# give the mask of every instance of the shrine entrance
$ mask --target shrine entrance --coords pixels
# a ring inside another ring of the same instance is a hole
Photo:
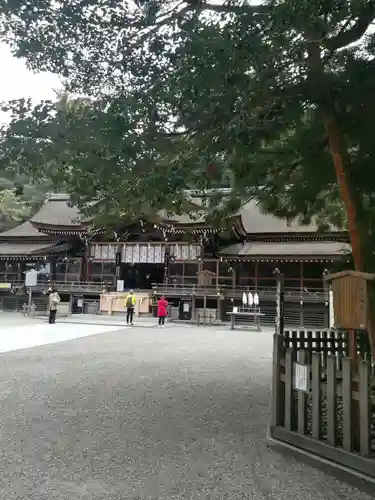
[[[164,277],[164,264],[154,264],[144,263],[128,264],[122,263],[121,268],[120,277],[124,282],[124,289],[142,289],[144,290],[151,289],[153,284],[159,284],[163,283]]]

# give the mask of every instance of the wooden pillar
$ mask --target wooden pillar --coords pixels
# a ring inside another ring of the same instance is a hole
[[[259,265],[258,261],[255,261],[254,279],[254,282],[255,290],[258,290],[258,285]]]
[[[22,273],[22,265],[21,261],[18,261],[17,264],[17,281],[20,282],[24,281]]]
[[[303,265],[303,261],[301,261],[300,264],[300,311],[300,325],[303,329],[304,325],[304,312],[303,293],[304,284],[303,272],[304,268]]]
[[[216,288],[220,287],[219,286],[219,259],[217,259],[216,262]]]
[[[206,326],[206,320],[207,310],[206,312],[207,306],[207,297],[205,293],[203,300],[204,317],[204,326]]]
[[[192,321],[195,321],[196,319],[196,296],[194,295],[192,295]]]
[[[236,288],[237,274],[236,268],[233,265],[232,268],[232,289],[235,289]]]
[[[50,258],[50,280],[51,282],[55,282],[56,280],[56,272],[57,258],[58,257],[54,256]]]

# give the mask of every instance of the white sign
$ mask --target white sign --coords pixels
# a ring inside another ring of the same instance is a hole
[[[308,373],[309,375],[308,367],[307,365],[303,365],[298,363],[294,363],[294,388],[299,391],[308,392],[309,389],[308,384],[309,380]]]
[[[83,306],[83,299],[78,299],[77,302],[77,307],[82,308]]]
[[[334,323],[335,323],[334,319],[334,315],[333,296],[333,292],[331,288],[329,291],[329,327],[330,329],[334,328]]]
[[[37,281],[38,273],[36,270],[32,269],[32,270],[26,272],[25,275],[25,286],[28,287],[33,287],[37,285]]]
[[[124,290],[124,280],[117,280],[117,292],[123,292]]]

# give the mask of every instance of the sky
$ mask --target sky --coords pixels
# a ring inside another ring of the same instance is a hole
[[[10,49],[5,44],[0,44],[0,65],[1,69],[0,76],[0,101],[4,101],[24,97],[30,97],[36,101],[44,99],[54,99],[55,96],[54,89],[62,88],[58,77],[52,74],[46,73],[35,74],[27,69],[25,62],[12,56]]]

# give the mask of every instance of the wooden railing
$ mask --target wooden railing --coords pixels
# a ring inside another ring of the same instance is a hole
[[[274,346],[272,396],[271,437],[282,443],[296,447],[375,479],[375,405],[374,380],[371,375],[372,369],[370,361],[363,360],[353,364],[353,359],[346,356],[346,343],[345,334],[337,332],[300,332],[287,332],[286,336],[274,336]],[[358,356],[362,355],[359,348]]]
[[[159,294],[184,295],[209,296],[221,295],[231,297],[241,297],[244,292],[258,293],[260,300],[274,300],[276,297],[276,287],[260,287],[256,289],[253,287],[245,287],[237,286],[234,288],[227,286],[218,286],[214,285],[208,286],[198,286],[195,284],[183,283],[185,284],[158,284],[156,283],[152,286],[154,293]],[[284,292],[285,300],[303,302],[328,302],[328,291],[320,289],[298,289],[285,287]]]
[[[100,293],[103,289],[103,284],[94,283],[90,282],[74,281],[54,281],[53,284],[59,292],[96,292]],[[49,282],[39,282],[34,289],[38,291],[43,290],[47,290],[49,286]],[[12,288],[24,288],[24,282],[12,282]]]

